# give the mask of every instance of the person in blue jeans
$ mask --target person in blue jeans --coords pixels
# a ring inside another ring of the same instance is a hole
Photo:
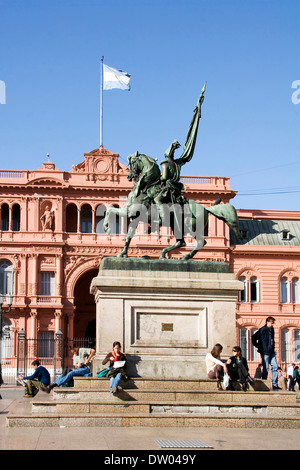
[[[113,350],[108,353],[102,362],[104,366],[108,361],[111,368],[107,376],[110,380],[110,393],[114,394],[118,392],[118,388],[120,381],[122,377],[125,373],[125,364],[122,364],[122,362],[126,361],[126,357],[121,351],[121,346],[120,342],[116,341],[113,344]],[[116,366],[121,365],[120,368]]]
[[[73,369],[64,376],[57,379],[51,384],[47,388],[48,394],[55,386],[60,386],[70,381],[75,376],[91,376],[91,371],[90,369],[91,365],[91,361],[96,352],[95,348],[79,348],[76,346],[71,346],[70,349],[75,359],[75,365]]]
[[[263,371],[262,372],[262,379],[266,380],[268,376],[269,366],[271,366],[272,370],[272,389],[281,389],[278,385],[278,366],[276,358],[275,346],[274,333],[274,328],[275,318],[270,316],[266,320],[266,324],[261,328],[258,331],[253,342],[254,346],[256,346],[262,358]]]

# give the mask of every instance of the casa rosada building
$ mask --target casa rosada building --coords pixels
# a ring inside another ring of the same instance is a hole
[[[25,331],[26,337],[52,341],[58,331],[63,333],[63,337],[70,340],[95,337],[96,325],[96,308],[94,299],[89,290],[91,281],[97,274],[101,258],[109,256],[116,256],[124,246],[127,220],[115,218],[111,223],[111,234],[107,235],[102,227],[106,209],[110,206],[123,207],[133,184],[127,180],[128,168],[119,161],[119,155],[101,147],[83,155],[85,159],[68,172],[59,170],[54,163],[47,161],[38,170],[0,170],[0,241],[0,291],[3,311],[8,310],[7,303],[11,304],[11,311],[2,315],[3,340],[10,339],[10,356],[17,355],[17,339],[19,331]],[[236,343],[240,345],[253,370],[260,359],[251,345],[251,334],[265,323],[266,316],[275,316],[275,339],[279,363],[300,362],[300,211],[238,210],[243,240],[238,240],[223,221],[210,215],[206,238],[207,244],[193,259],[225,262],[230,264],[230,270],[245,286],[236,303]],[[237,191],[231,190],[228,177],[183,176],[181,180],[184,185],[186,197],[197,201],[206,207],[212,205],[217,198],[221,196],[222,203],[233,202]],[[158,258],[162,248],[173,243],[168,228],[162,227],[159,235],[148,235],[147,228],[141,222],[129,248],[129,256]],[[172,258],[181,258],[186,250],[172,252]],[[194,239],[186,237],[188,246],[194,246]],[[9,355],[2,349],[2,359]],[[49,350],[42,353],[49,356]]]

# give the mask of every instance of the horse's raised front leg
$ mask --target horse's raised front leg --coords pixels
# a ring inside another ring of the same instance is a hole
[[[119,257],[127,257],[128,249],[132,239],[136,230],[137,224],[136,224],[133,222],[131,222],[127,233],[126,240],[123,250],[116,256]]]
[[[127,215],[127,209],[126,207],[122,208],[113,207],[109,207],[106,212],[103,224],[103,227],[105,231],[108,235],[110,234],[111,230],[109,226],[109,220],[111,215],[114,214],[120,217],[126,217]]]

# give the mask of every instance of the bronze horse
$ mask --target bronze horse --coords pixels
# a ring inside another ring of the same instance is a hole
[[[162,189],[160,176],[161,172],[159,167],[154,159],[146,155],[137,153],[128,157],[129,165],[129,169],[128,180],[136,182],[133,188],[129,194],[125,207],[121,208],[111,207],[107,209],[104,221],[104,228],[106,233],[110,233],[109,224],[109,219],[112,214],[128,218],[130,223],[126,237],[126,241],[123,250],[116,256],[121,257],[127,257],[128,249],[139,222],[147,222],[151,228],[155,230],[156,224],[153,224],[153,214],[157,214],[156,205],[154,200]],[[237,214],[235,208],[230,204],[222,204],[216,205],[206,208],[199,203],[193,200],[186,199],[186,203],[183,207],[171,201],[167,204],[170,211],[170,217],[166,220],[161,221],[163,225],[170,227],[174,235],[176,241],[174,245],[164,248],[160,255],[160,259],[165,258],[167,253],[173,250],[186,246],[184,239],[184,235],[190,234],[196,241],[196,245],[194,249],[182,257],[182,260],[188,260],[194,257],[197,252],[205,245],[204,234],[204,229],[208,222],[208,217],[209,213],[224,221],[236,234],[240,238],[239,224]]]

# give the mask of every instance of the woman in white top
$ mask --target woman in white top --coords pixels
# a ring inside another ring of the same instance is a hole
[[[207,374],[209,379],[217,379],[217,386],[218,390],[222,390],[221,382],[223,378],[224,372],[227,372],[227,367],[226,363],[222,362],[220,358],[220,355],[223,349],[222,344],[216,343],[210,353],[206,354],[206,359]]]

